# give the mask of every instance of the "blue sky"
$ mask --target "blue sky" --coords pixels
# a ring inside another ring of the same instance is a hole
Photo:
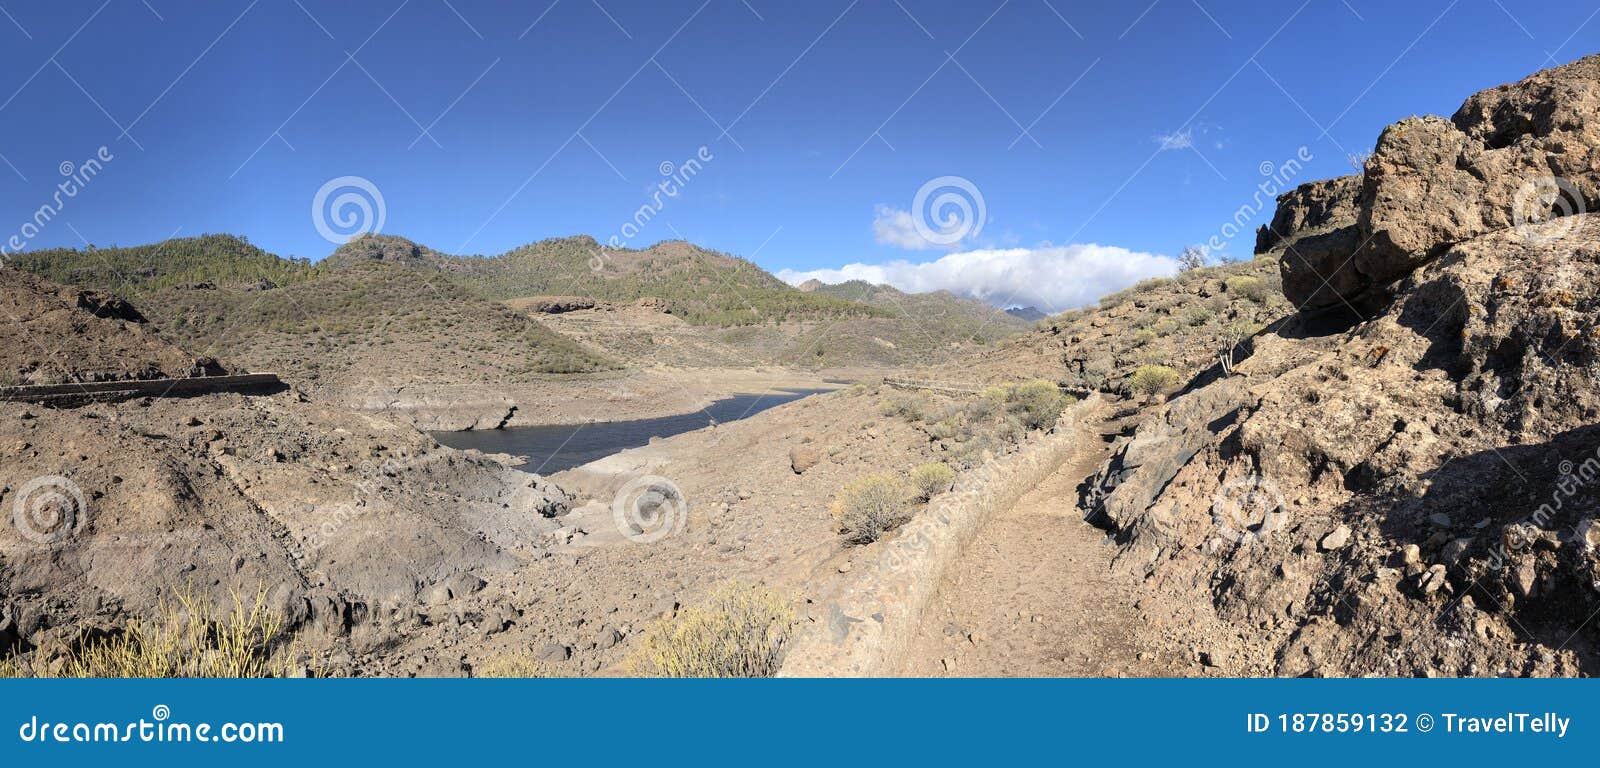
[[[317,228],[311,202],[330,179],[358,176],[382,194],[383,229],[450,252],[493,254],[546,236],[617,234],[654,195],[664,162],[679,166],[705,147],[710,160],[628,241],[634,247],[678,237],[743,256],[792,277],[846,266],[921,288],[975,280],[978,295],[1049,281],[1069,287],[1024,294],[1036,303],[1059,304],[1170,267],[1162,258],[1218,235],[1272,169],[1304,152],[1296,182],[1350,172],[1347,154],[1369,149],[1383,125],[1410,114],[1452,112],[1467,94],[1594,51],[1600,28],[1587,4],[1479,0],[1089,3],[1064,0],[711,0],[705,1],[251,0],[0,0],[0,192],[2,241],[54,197],[62,163],[80,164],[104,146],[113,158],[26,246],[134,244],[205,232],[235,232],[276,253],[321,259],[335,247]],[[906,226],[918,189],[941,176],[964,180],[982,199],[983,224],[952,243],[931,247]],[[1224,242],[1224,254],[1249,255],[1253,234]]]

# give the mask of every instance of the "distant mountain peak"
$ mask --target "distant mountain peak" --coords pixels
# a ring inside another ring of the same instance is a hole
[[[1044,319],[1049,316],[1032,305],[1025,307],[1014,307],[1006,309],[1005,312],[1014,317],[1031,322]]]

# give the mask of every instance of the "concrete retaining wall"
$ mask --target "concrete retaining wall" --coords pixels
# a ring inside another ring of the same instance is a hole
[[[1074,451],[1097,437],[1084,421],[1102,402],[1093,395],[1064,412],[1055,432],[1029,443],[1020,451],[962,475],[953,491],[936,497],[931,508],[903,527],[893,539],[884,543],[874,556],[851,571],[854,578],[844,580],[820,599],[814,620],[803,626],[785,661],[781,677],[877,677],[895,674],[945,573],[993,514],[1008,508],[1071,457]]]
[[[29,385],[0,388],[0,401],[36,402],[53,404],[97,401],[112,401],[143,397],[185,396],[223,391],[268,392],[282,389],[284,385],[275,373],[260,373],[165,379],[127,380],[92,382],[79,382],[55,385]]]

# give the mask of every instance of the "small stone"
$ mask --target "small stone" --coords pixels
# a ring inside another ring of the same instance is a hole
[[[607,650],[616,646],[623,638],[622,633],[610,625],[605,625],[601,630],[595,642],[596,649]]]
[[[1435,513],[1429,516],[1429,522],[1438,527],[1450,527],[1452,522],[1450,517],[1443,513]]]
[[[1600,547],[1600,526],[1594,518],[1584,518],[1576,525],[1574,540],[1586,553]]]
[[[1451,563],[1458,562],[1470,547],[1472,543],[1472,539],[1468,538],[1458,538],[1449,542],[1442,550],[1442,557]]]
[[[535,654],[538,659],[542,661],[553,662],[559,662],[568,660],[571,656],[571,648],[565,645],[557,643],[547,643],[536,649]]]
[[[1403,565],[1416,565],[1421,563],[1420,547],[1415,544],[1407,544],[1402,547],[1400,551],[1401,558]]]
[[[842,574],[850,572],[852,569],[852,562],[847,561],[837,566],[837,571]]]
[[[1525,597],[1532,597],[1536,587],[1536,572],[1532,560],[1527,560],[1518,565],[1512,573],[1512,586],[1518,595]]]
[[[1441,564],[1434,564],[1428,568],[1426,572],[1422,574],[1419,585],[1425,594],[1433,594],[1443,587],[1447,579],[1447,571],[1445,566]]]
[[[1197,655],[1199,661],[1203,666],[1210,667],[1215,667],[1219,666],[1223,658],[1223,654],[1215,650],[1200,650]]]
[[[737,493],[739,500],[749,500],[754,496],[753,492],[747,489],[742,489]]]
[[[1341,524],[1323,538],[1320,544],[1322,549],[1326,551],[1333,551],[1344,548],[1349,542],[1351,531],[1348,526]]]

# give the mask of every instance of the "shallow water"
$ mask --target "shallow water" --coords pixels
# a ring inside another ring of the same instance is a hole
[[[549,474],[572,468],[630,448],[646,445],[652,437],[667,437],[705,427],[714,419],[717,423],[728,423],[828,389],[792,389],[761,395],[737,395],[717,401],[702,411],[681,415],[629,421],[584,424],[519,427],[496,430],[432,433],[440,443],[456,449],[475,449],[488,453],[503,453],[523,457],[528,461],[519,469],[540,474]]]

